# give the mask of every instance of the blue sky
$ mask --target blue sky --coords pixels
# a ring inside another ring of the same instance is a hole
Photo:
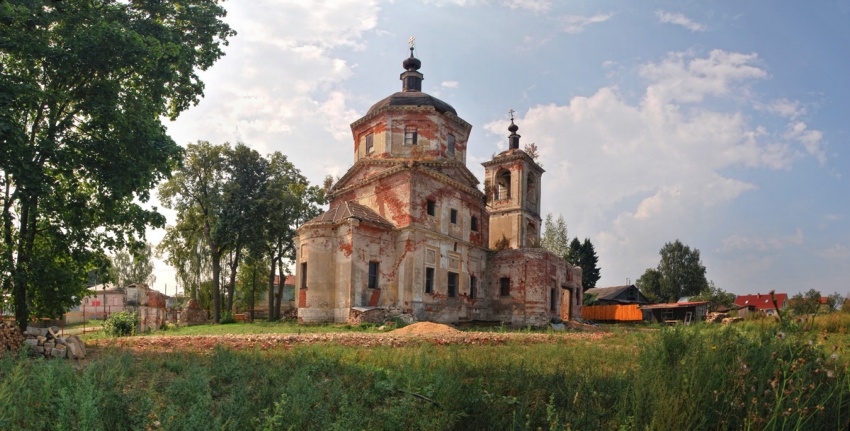
[[[811,288],[850,295],[850,209],[848,129],[850,109],[850,0],[803,3],[786,1],[660,2],[608,1],[560,2],[543,0],[343,1],[312,2],[259,0],[226,2],[228,21],[237,31],[224,57],[202,76],[207,86],[205,99],[167,126],[177,143],[241,141],[263,153],[282,151],[316,184],[327,174],[342,175],[354,160],[350,125],[375,102],[400,89],[401,62],[408,55],[408,37],[416,36],[416,56],[422,60],[423,90],[450,103],[474,127],[469,144],[468,168],[481,178],[481,163],[507,146],[508,109],[515,109],[523,143],[537,143],[542,155],[543,212],[564,215],[570,235],[591,239],[599,256],[603,286],[634,282],[647,268],[657,266],[661,246],[677,239],[700,250],[709,277],[722,289],[738,294],[778,291],[792,294]],[[173,272],[159,263],[156,288],[174,290]],[[156,244],[163,232],[151,231],[148,238]]]

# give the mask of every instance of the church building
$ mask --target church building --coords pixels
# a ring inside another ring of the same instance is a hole
[[[484,191],[465,164],[471,127],[450,104],[422,92],[421,62],[410,47],[410,56],[403,61],[402,90],[374,104],[363,117],[351,124],[355,163],[329,191],[329,210],[299,227],[296,242],[296,298],[299,323],[348,322],[358,313],[375,311],[382,317],[407,314],[419,321],[454,323],[469,321],[500,321],[507,324],[543,326],[553,319],[571,320],[580,317],[582,299],[581,270],[540,247],[540,195],[543,170],[519,145],[518,127],[511,118],[507,149],[483,164],[485,175]]]

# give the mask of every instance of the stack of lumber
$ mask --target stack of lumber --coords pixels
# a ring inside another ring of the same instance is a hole
[[[20,349],[24,342],[24,337],[18,328],[13,323],[0,321],[0,356],[2,356],[8,352],[11,353],[15,353]]]

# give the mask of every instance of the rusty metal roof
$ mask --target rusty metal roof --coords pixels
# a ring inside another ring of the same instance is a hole
[[[371,209],[365,206],[352,201],[346,201],[330,209],[321,215],[310,220],[303,225],[306,226],[320,224],[336,224],[348,219],[352,218],[373,224],[390,228],[394,227],[391,223]]]
[[[457,116],[456,110],[449,104],[437,98],[420,91],[409,91],[405,92],[398,92],[391,95],[374,104],[367,112],[367,116],[371,113],[381,108],[391,106],[433,106],[437,112],[442,113],[449,112]]]

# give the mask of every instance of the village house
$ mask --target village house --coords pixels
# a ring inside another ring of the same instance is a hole
[[[768,294],[738,295],[734,302],[735,307],[738,308],[738,316],[743,317],[750,313],[758,311],[768,315],[772,315],[776,313],[776,308],[773,302],[774,297],[776,300],[776,304],[779,309],[785,309],[788,304],[788,295],[785,293],[777,293],[773,295]]]
[[[298,228],[296,243],[296,299],[298,320],[303,323],[344,322],[360,319],[367,312],[376,320],[388,315],[406,315],[418,320],[454,323],[465,321],[499,321],[515,325],[545,325],[552,319],[571,319],[581,317],[581,270],[538,246],[541,223],[540,198],[543,168],[519,146],[518,126],[510,118],[508,148],[484,163],[484,191],[465,164],[471,127],[448,103],[422,92],[421,62],[410,51],[410,57],[403,61],[402,90],[374,104],[362,118],[352,123],[354,164],[329,191],[329,210]]]

